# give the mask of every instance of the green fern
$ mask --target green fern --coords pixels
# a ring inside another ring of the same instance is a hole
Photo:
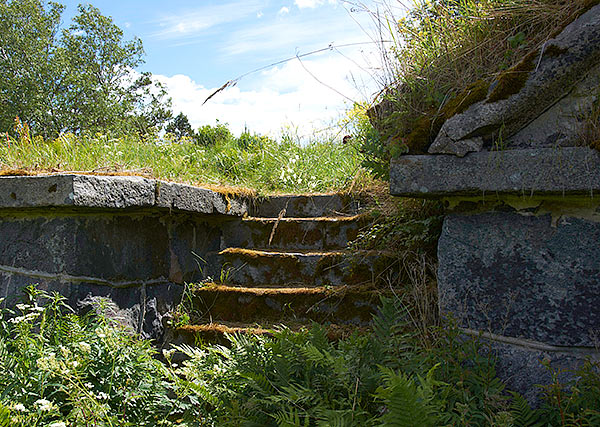
[[[309,427],[310,418],[306,417],[300,415],[297,409],[292,408],[286,411],[281,411],[274,415],[275,420],[280,427]]]
[[[11,424],[11,418],[10,420],[11,413],[9,409],[1,403],[0,404],[0,427],[9,427]]]
[[[541,415],[539,411],[533,410],[523,396],[517,393],[513,392],[511,394],[513,398],[510,407],[510,412],[513,417],[513,422],[515,427],[540,427],[547,424],[541,421]]]
[[[435,425],[436,419],[433,414],[433,408],[424,397],[422,388],[416,386],[413,380],[405,374],[401,372],[397,373],[386,367],[380,367],[385,386],[379,387],[376,392],[376,397],[382,400],[386,406],[387,411],[380,419],[382,426],[401,427],[412,427],[416,425],[425,427]]]

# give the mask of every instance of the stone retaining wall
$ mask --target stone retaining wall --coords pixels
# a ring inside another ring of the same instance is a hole
[[[248,200],[196,187],[130,176],[96,176],[66,174],[28,177],[0,177],[0,294],[10,303],[21,287],[37,283],[40,289],[59,292],[67,297],[72,304],[79,304],[89,296],[108,296],[117,304],[122,318],[139,332],[148,337],[159,337],[163,330],[162,318],[179,299],[185,282],[199,281],[208,276],[218,277],[220,266],[218,258],[223,230],[234,225],[248,210]]]

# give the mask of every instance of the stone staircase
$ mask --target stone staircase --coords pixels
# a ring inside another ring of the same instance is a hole
[[[272,328],[282,325],[295,329],[318,322],[327,326],[329,335],[333,339],[347,331],[368,325],[379,304],[381,294],[386,292],[386,281],[392,274],[393,256],[379,252],[348,251],[347,245],[370,220],[358,201],[344,195],[276,196],[257,202],[249,215],[224,230],[220,254],[221,270],[217,283],[205,283],[192,289],[189,301],[192,307],[192,324],[176,329],[170,341],[193,343],[200,338],[204,341],[222,342],[224,333],[241,332],[267,335]]]

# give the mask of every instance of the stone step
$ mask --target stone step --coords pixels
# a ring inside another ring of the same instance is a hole
[[[339,194],[315,194],[311,195],[287,195],[271,196],[265,199],[258,201],[254,206],[249,209],[249,215],[257,217],[279,217],[281,210],[286,209],[285,217],[320,217],[336,215],[355,215],[359,213],[361,207],[360,202],[349,195]]]
[[[376,285],[385,284],[388,278],[393,277],[396,263],[393,254],[377,251],[296,251],[254,250],[238,248],[229,248],[220,252],[222,270],[221,281],[229,285],[249,287],[263,287],[267,284],[272,287],[290,286],[307,287],[371,284]]]
[[[201,322],[234,322],[285,323],[296,322],[309,323],[314,321],[319,323],[330,322],[341,324],[368,325],[376,312],[382,294],[387,292],[372,287],[358,286],[343,286],[331,289],[322,287],[304,288],[245,288],[212,284],[199,287],[193,291],[192,302],[194,320]]]
[[[223,241],[227,247],[256,248],[273,248],[289,250],[321,250],[344,249],[350,241],[356,239],[359,230],[368,224],[370,219],[367,215],[357,215],[355,216],[348,216],[308,218],[262,218],[252,217],[244,218],[241,223],[224,231]]]
[[[242,323],[238,322],[212,322],[208,323],[201,323],[188,325],[170,329],[166,333],[166,338],[163,342],[169,346],[174,345],[186,344],[192,346],[197,346],[207,343],[228,345],[229,341],[227,335],[241,334],[259,336],[272,336],[274,332],[282,328],[282,324],[267,324],[263,325]],[[328,339],[334,341],[350,336],[355,331],[364,332],[370,329],[367,327],[361,327],[345,325],[329,324],[323,325]],[[284,326],[293,331],[298,332],[309,329],[311,325],[289,323]],[[184,358],[180,356],[173,359],[180,362]]]

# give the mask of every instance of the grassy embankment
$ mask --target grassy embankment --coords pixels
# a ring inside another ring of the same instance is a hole
[[[301,144],[296,136],[285,133],[279,141],[266,137],[244,133],[237,138],[226,132],[226,136],[201,144],[189,139],[175,140],[171,138],[127,136],[112,137],[100,134],[79,136],[65,135],[47,142],[40,137],[31,136],[27,127],[17,122],[16,139],[5,135],[0,144],[0,167],[8,174],[20,171],[31,173],[61,171],[83,171],[91,173],[131,173],[169,180],[200,185],[227,186],[241,187],[262,193],[281,192],[324,192],[338,190],[358,189],[369,182],[369,174],[360,166],[361,158],[356,147],[335,141],[332,136],[324,136]]]

